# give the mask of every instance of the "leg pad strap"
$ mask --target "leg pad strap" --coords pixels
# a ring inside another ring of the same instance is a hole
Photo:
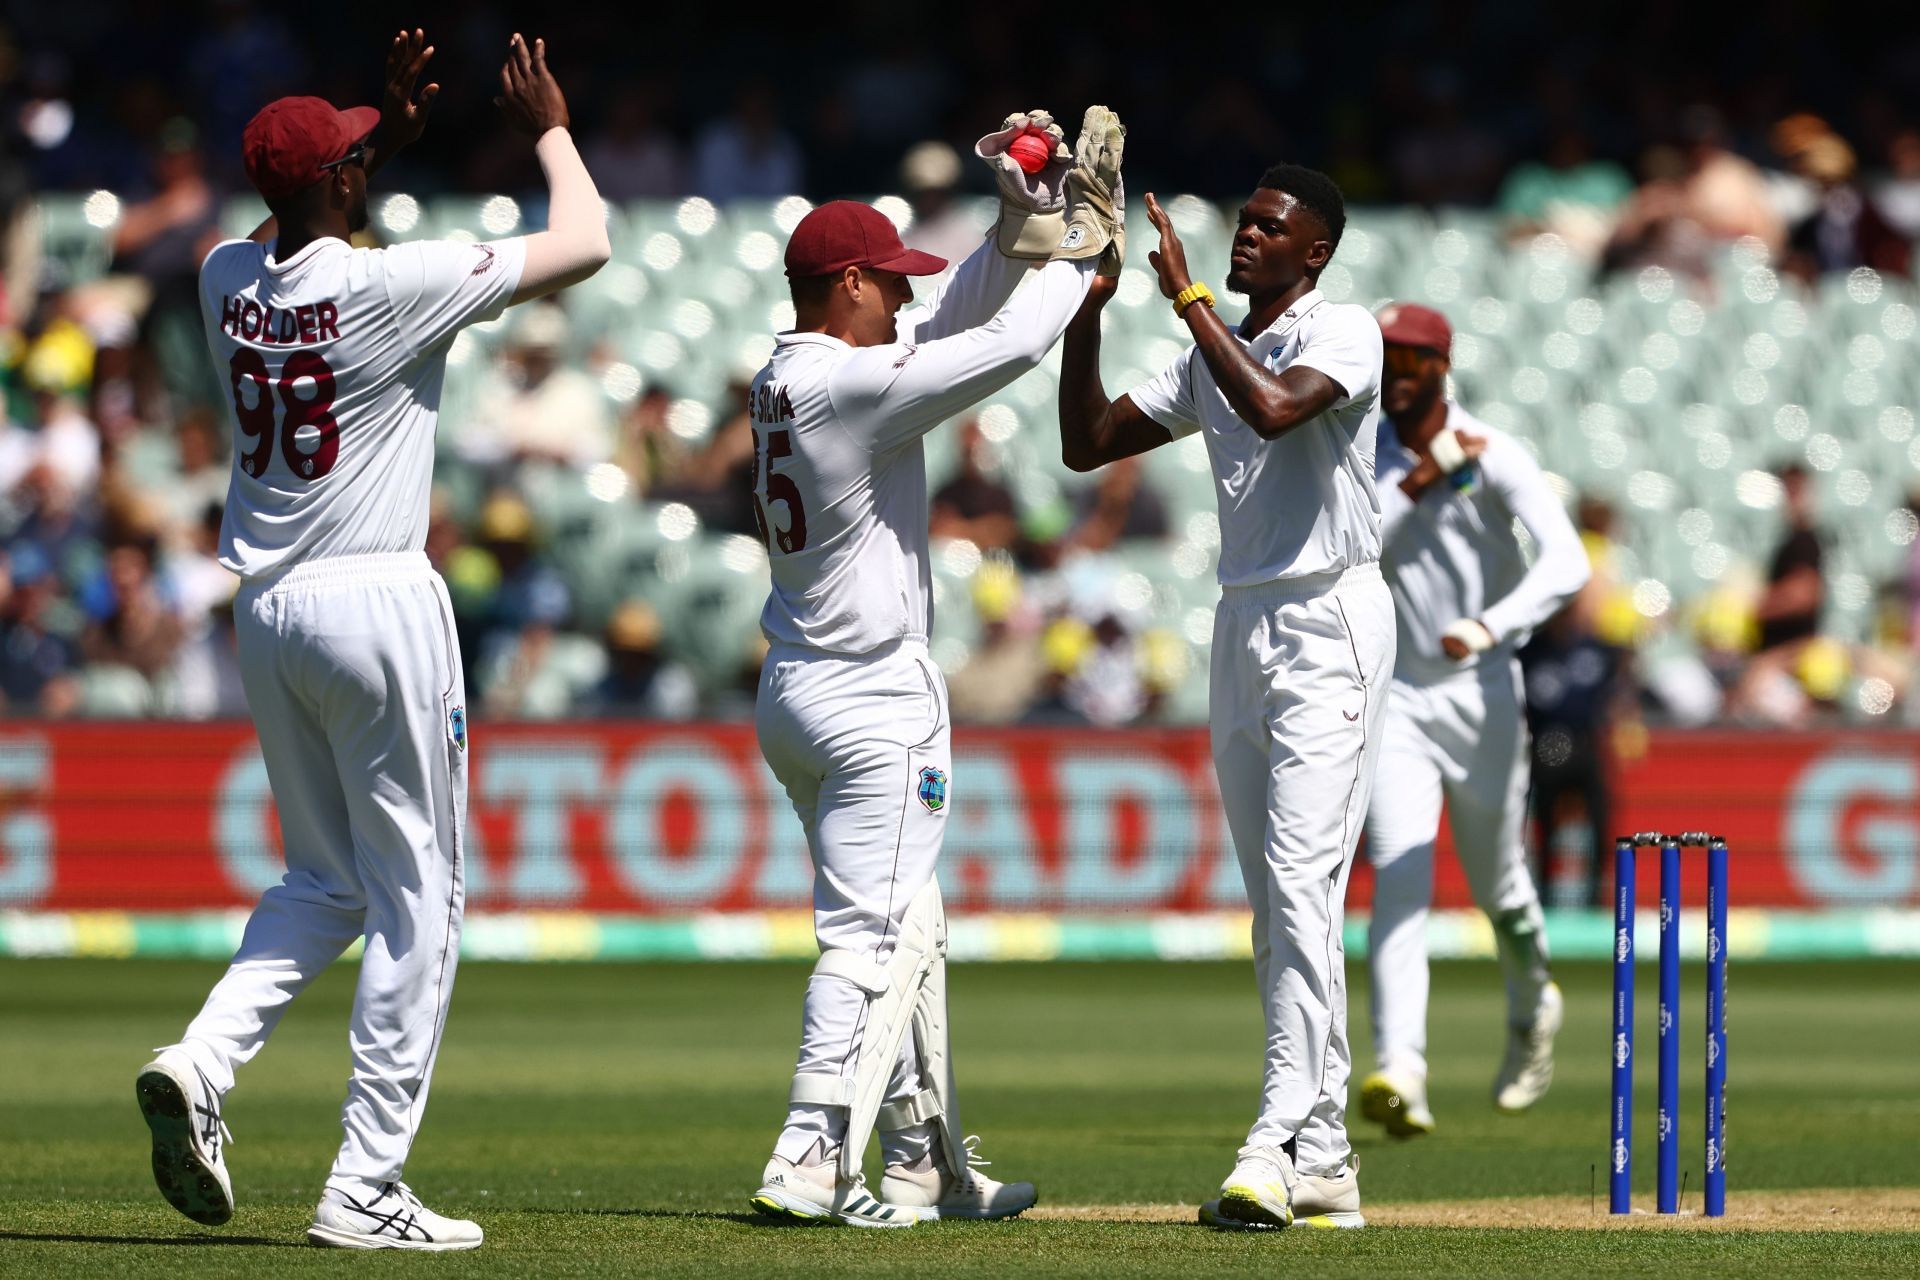
[[[855,1080],[851,1077],[801,1071],[794,1076],[788,1099],[790,1104],[847,1107],[851,1106],[855,1097]]]
[[[872,997],[885,994],[891,985],[886,966],[860,953],[836,948],[823,951],[814,968],[813,975],[841,979]]]
[[[876,1127],[884,1131],[896,1131],[933,1120],[942,1115],[944,1110],[939,1097],[932,1088],[922,1090],[908,1098],[885,1103],[879,1109]]]

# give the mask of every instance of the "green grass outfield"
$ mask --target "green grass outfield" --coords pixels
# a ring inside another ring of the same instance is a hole
[[[1920,1028],[1911,963],[1736,965],[1730,989],[1730,1214],[1725,1227],[1619,1231],[1605,1216],[1587,1217],[1591,1169],[1606,1154],[1606,969],[1590,964],[1562,968],[1570,1006],[1556,1087],[1532,1116],[1499,1117],[1486,1099],[1503,1032],[1497,973],[1490,963],[1436,965],[1431,1087],[1440,1133],[1400,1144],[1357,1126],[1366,1209],[1382,1221],[1414,1202],[1468,1202],[1464,1221],[1528,1220],[1535,1202],[1556,1226],[1374,1226],[1365,1231],[1222,1235],[1178,1221],[1219,1182],[1251,1117],[1261,1039],[1249,965],[1233,964],[958,965],[952,980],[965,1120],[999,1175],[1037,1180],[1044,1208],[1098,1206],[1088,1219],[933,1225],[897,1232],[762,1227],[745,1210],[781,1114],[807,968],[795,964],[464,967],[410,1184],[434,1207],[479,1218],[489,1235],[481,1252],[432,1258],[350,1255],[305,1248],[302,1233],[335,1147],[353,966],[341,965],[303,997],[228,1102],[238,1213],[227,1229],[203,1230],[171,1212],[153,1190],[131,1078],[151,1047],[173,1040],[220,969],[202,962],[0,961],[0,1274],[21,1276],[438,1274],[531,1275],[1204,1275],[1305,1268],[1317,1275],[1370,1273],[1911,1273],[1920,1251]],[[1701,1158],[1700,968],[1686,969],[1682,1162],[1697,1209]],[[1646,1204],[1652,1175],[1652,969],[1643,973],[1638,1168]],[[1863,1189],[1825,1197],[1841,1209],[1878,1197],[1891,1208],[1842,1232],[1794,1198],[1809,1188]],[[1364,971],[1354,971],[1357,1059],[1367,1064]]]

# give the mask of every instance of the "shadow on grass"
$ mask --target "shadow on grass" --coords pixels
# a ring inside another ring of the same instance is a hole
[[[198,1246],[254,1246],[303,1248],[309,1246],[282,1239],[246,1236],[150,1236],[94,1235],[71,1233],[41,1233],[0,1230],[0,1241],[122,1245]]]
[[[794,1222],[753,1213],[726,1211],[595,1208],[568,1209],[564,1208],[529,1207],[515,1210],[516,1213],[577,1217],[613,1217],[670,1220],[727,1222],[771,1226],[806,1226],[811,1224]]]

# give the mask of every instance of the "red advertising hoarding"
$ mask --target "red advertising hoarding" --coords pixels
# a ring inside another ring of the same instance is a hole
[[[475,726],[470,898],[477,907],[666,914],[805,906],[810,876],[803,838],[783,795],[760,760],[749,725],[572,724]],[[0,725],[0,909],[118,909],[149,911],[245,905],[281,875],[279,833],[264,768],[247,724]],[[1244,904],[1238,869],[1227,848],[1203,729],[1111,732],[1046,729],[959,731],[942,876],[955,910],[1124,912],[1232,909]],[[1755,734],[1717,732],[1654,733],[1647,755],[1616,768],[1615,821],[1621,829],[1709,829],[1728,836],[1733,852],[1732,897],[1739,906],[1920,906],[1920,734]],[[1436,904],[1467,905],[1466,886],[1442,839]],[[1364,866],[1356,871],[1351,906],[1364,909],[1370,884]]]

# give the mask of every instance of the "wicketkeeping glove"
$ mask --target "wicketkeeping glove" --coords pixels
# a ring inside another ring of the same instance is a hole
[[[1116,113],[1098,105],[1087,108],[1066,181],[1067,195],[1066,231],[1052,257],[1079,260],[1101,257],[1115,241],[1125,212],[1120,204],[1120,175],[1126,130]]]
[[[1113,198],[1114,216],[1111,241],[1101,256],[1095,274],[1108,277],[1118,277],[1121,273],[1124,262],[1126,236],[1124,178],[1116,180]]]
[[[993,169],[1000,194],[1000,217],[993,231],[998,250],[1010,258],[1045,259],[1051,256],[1065,232],[1067,174],[1073,157],[1065,144],[1064,133],[1048,112],[1039,109],[1007,115],[1002,128],[977,140],[975,153]],[[1015,138],[1037,128],[1052,140],[1052,159],[1037,173],[1028,175],[1006,151]]]

